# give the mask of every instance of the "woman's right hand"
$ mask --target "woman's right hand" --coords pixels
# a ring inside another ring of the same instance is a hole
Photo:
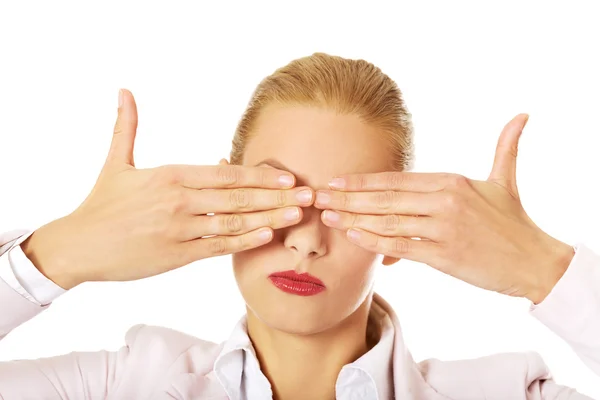
[[[150,169],[136,169],[132,160],[137,124],[137,111],[135,101],[130,91],[122,90],[119,96],[119,112],[109,153],[105,164],[91,193],[75,211],[36,230],[21,246],[25,254],[42,273],[66,290],[86,281],[127,281],[153,276],[205,258],[238,252],[264,245],[272,239],[273,230],[299,223],[303,217],[301,207],[310,206],[314,200],[314,192],[308,187],[295,187],[295,177],[288,172],[268,167],[247,167],[231,165],[203,166],[168,165]]]

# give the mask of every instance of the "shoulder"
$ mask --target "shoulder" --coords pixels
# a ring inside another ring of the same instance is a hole
[[[439,392],[448,395],[463,395],[466,388],[472,387],[476,384],[479,390],[492,398],[500,392],[509,399],[511,395],[521,396],[535,383],[553,379],[551,373],[540,355],[535,352],[501,353],[478,358],[450,361],[443,361],[436,359],[428,359],[418,364],[421,373],[428,384]]]
[[[125,342],[131,357],[138,359],[150,359],[154,362],[169,363],[174,363],[178,361],[182,361],[193,368],[195,364],[210,366],[221,350],[222,345],[195,337],[191,335],[165,327],[139,324],[130,328],[125,335]]]

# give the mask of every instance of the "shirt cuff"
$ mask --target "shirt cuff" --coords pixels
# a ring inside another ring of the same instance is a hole
[[[0,270],[0,277],[15,291],[30,301],[38,305],[44,306],[49,304],[61,295],[67,292],[41,273],[26,256],[20,246],[33,232],[33,231],[22,236],[14,242],[6,255],[8,259],[8,266]]]
[[[600,257],[582,243],[575,246],[575,254],[567,270],[546,298],[540,303],[536,305],[531,305],[530,310],[531,314],[550,329],[573,345],[589,345],[593,343],[598,343],[599,338],[586,337],[600,333],[600,272]]]

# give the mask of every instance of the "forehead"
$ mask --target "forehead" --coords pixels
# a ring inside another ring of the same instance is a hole
[[[391,157],[385,137],[386,133],[371,125],[364,122],[356,115],[340,114],[328,109],[319,107],[270,105],[262,110],[255,124],[244,154],[243,165],[255,165],[267,159],[276,160],[294,174],[302,184],[317,187],[326,187],[329,179],[339,174],[380,172],[391,169]]]

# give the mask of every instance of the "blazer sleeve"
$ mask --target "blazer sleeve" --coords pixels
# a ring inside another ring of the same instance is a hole
[[[126,335],[126,345],[117,351],[73,352],[59,356],[30,360],[16,360],[0,363],[0,400],[38,399],[53,400],[94,400],[105,399],[117,389],[126,371],[137,336],[139,330],[144,325],[136,325],[129,330]]]
[[[569,344],[581,360],[594,372],[600,377],[600,257],[594,251],[582,244],[578,244],[575,248],[576,252],[567,270],[548,296],[540,304],[531,306],[530,313],[542,323]]]
[[[474,359],[450,361],[441,361],[437,359],[427,359],[418,364],[421,373],[427,383],[437,392],[451,399],[472,400],[488,399],[493,400],[515,399],[532,400],[595,400],[571,388],[555,383],[547,366],[539,354],[534,352],[524,352],[522,353],[502,353]]]
[[[12,330],[41,312],[46,309],[49,305],[41,305],[32,299],[28,299],[25,292],[15,290],[16,287],[20,287],[17,282],[10,282],[9,279],[17,280],[11,272],[11,267],[8,258],[8,252],[12,247],[27,231],[12,231],[0,234],[0,335],[0,339],[4,338]]]
[[[560,385],[554,381],[548,368],[539,354],[533,352],[499,354],[471,360],[443,361],[435,359],[424,360],[418,365],[426,380],[433,388],[451,398],[472,399],[488,398],[493,399],[523,398],[529,400],[577,400],[590,398],[571,388]],[[584,245],[579,243],[575,248],[575,254],[567,270],[544,301],[537,305],[532,305],[530,309],[531,314],[566,342],[592,371],[600,376],[600,256]]]
[[[74,352],[59,356],[34,360],[17,360],[0,363],[0,400],[26,399],[68,400],[93,399],[104,399],[113,389],[126,364],[132,346],[136,339],[137,333],[142,324],[130,329],[126,335],[126,345],[114,352],[105,351],[93,352]],[[15,328],[45,310],[50,305],[41,305],[25,297],[0,278],[0,340]],[[14,231],[0,235],[0,263],[8,263],[6,253],[24,232]],[[0,264],[0,268],[10,266]]]

